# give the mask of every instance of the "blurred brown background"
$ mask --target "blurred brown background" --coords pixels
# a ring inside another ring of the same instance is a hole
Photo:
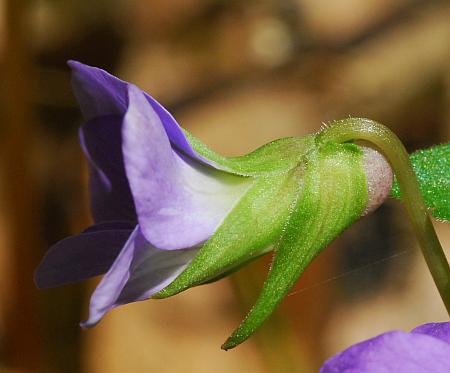
[[[226,353],[218,348],[252,305],[271,260],[267,256],[228,279],[212,285],[195,288],[169,300],[141,302],[114,310],[93,330],[81,331],[77,323],[86,316],[87,302],[96,281],[47,291],[36,291],[31,277],[48,245],[90,224],[86,190],[86,165],[78,144],[77,129],[82,120],[70,89],[67,58],[102,67],[148,91],[174,113],[180,123],[217,151],[229,155],[243,154],[275,138],[316,132],[323,122],[352,115],[375,119],[394,129],[410,150],[450,140],[450,1],[431,0],[263,0],[259,1],[191,0],[96,0],[0,0],[0,276],[0,372],[96,372],[316,372],[323,360],[352,343],[390,329],[409,329],[422,322],[446,320],[445,310],[430,279],[401,205],[393,200],[349,229],[313,263],[270,321],[244,345]],[[447,224],[435,223],[444,248],[450,251],[450,231]]]

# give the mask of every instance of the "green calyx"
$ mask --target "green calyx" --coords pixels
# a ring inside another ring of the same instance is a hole
[[[266,281],[260,294],[253,308],[239,327],[224,344],[222,348],[226,350],[234,347],[246,340],[266,320],[296,282],[305,269],[317,255],[347,227],[360,217],[367,203],[367,194],[364,173],[361,164],[361,154],[355,145],[340,145],[331,143],[311,154],[309,161],[310,165],[304,175],[302,191],[298,195],[291,213],[285,223],[283,233],[277,240],[273,262]]]
[[[302,187],[302,179],[306,163],[306,156],[316,146],[313,134],[302,138],[286,138],[277,140],[265,145],[246,155],[238,157],[225,157],[215,153],[192,135],[185,131],[190,142],[197,153],[219,165],[226,172],[252,179],[252,184],[246,193],[228,215],[212,237],[205,243],[189,266],[167,287],[152,297],[155,298],[165,298],[176,294],[193,286],[215,281],[234,271],[245,263],[254,259],[270,251],[272,243],[278,238],[290,213],[296,197]]]
[[[287,138],[274,141],[243,157],[224,157],[215,153],[186,131],[186,136],[197,153],[215,164],[225,172],[251,179],[251,185],[245,194],[227,216],[211,238],[204,244],[188,267],[168,286],[153,297],[162,298],[174,295],[191,287],[218,280],[237,270],[250,261],[270,251],[274,251],[273,261],[266,280],[254,306],[241,324],[221,347],[226,350],[235,347],[252,335],[271,314],[293,286],[305,269],[318,254],[364,212],[368,202],[367,182],[364,170],[362,152],[358,146],[347,142],[362,139],[370,142],[382,152],[392,166],[396,178],[391,195],[403,201],[418,237],[425,258],[444,302],[450,313],[450,269],[431,224],[426,208],[431,207],[433,215],[448,222],[450,215],[449,190],[450,166],[450,145],[443,145],[411,155],[412,167],[408,155],[398,138],[384,126],[367,119],[350,118],[335,122],[320,133],[300,138]],[[415,172],[420,184],[420,189],[415,176]]]
[[[247,339],[270,315],[314,257],[347,227],[361,215],[367,203],[366,180],[361,162],[363,154],[356,145],[329,143],[317,146],[314,135],[298,139],[283,139],[269,144],[244,157],[228,158],[217,156],[213,160],[229,166],[233,171],[252,176],[253,184],[225,219],[213,236],[205,243],[189,266],[170,284],[153,298],[165,298],[176,294],[191,287],[219,279],[239,268],[246,263],[275,248],[274,261],[260,296],[252,310],[242,324],[224,345],[225,349],[232,348]],[[200,151],[194,142],[195,151]],[[204,151],[202,155],[212,157]],[[287,152],[280,153],[281,148]]]
[[[271,142],[243,156],[231,157],[226,157],[216,153],[209,148],[203,143],[188,132],[184,131],[187,138],[196,152],[205,158],[215,163],[227,172],[238,175],[255,177],[273,175],[289,171],[297,166],[308,152],[315,146],[315,135],[309,135],[302,137],[292,137],[282,138]]]

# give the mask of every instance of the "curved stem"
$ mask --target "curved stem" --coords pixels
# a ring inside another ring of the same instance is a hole
[[[447,311],[450,316],[450,268],[433,226],[422,196],[420,189],[407,152],[403,145],[396,135],[385,126],[369,119],[357,118],[350,118],[337,121],[317,135],[316,141],[320,144],[328,141],[339,142],[344,142],[352,140],[365,140],[371,142],[383,153],[390,164],[397,178],[402,195],[403,201],[417,237],[424,257]]]

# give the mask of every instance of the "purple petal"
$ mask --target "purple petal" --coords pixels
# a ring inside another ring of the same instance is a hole
[[[177,249],[195,246],[205,241],[212,235],[228,213],[251,184],[250,179],[227,174],[182,158],[171,149],[169,140],[163,127],[160,118],[138,88],[130,85],[129,92],[129,107],[122,124],[122,141],[125,169],[134,199],[140,225],[143,233],[147,240],[160,249]]]
[[[90,186],[91,208],[92,214],[96,222],[111,220],[127,220],[136,221],[137,219],[132,196],[125,172],[121,147],[122,141],[121,129],[122,125],[122,118],[114,116],[103,116],[90,121],[80,128],[80,141],[83,149],[90,163]]]
[[[198,247],[184,250],[168,251],[157,249],[145,240],[138,226],[133,232],[115,261],[94,292],[91,298],[89,319],[81,324],[84,327],[90,327],[99,322],[106,312],[119,305],[147,299],[171,283],[184,269],[197,253]]]
[[[392,331],[360,343],[356,344],[339,354],[326,361],[319,373],[335,373],[342,372],[355,373],[359,372],[370,373],[409,373],[450,372],[450,345],[440,339],[427,335],[419,333],[407,333],[399,331]]]
[[[129,83],[123,81],[101,69],[93,67],[74,61],[67,61],[72,70],[72,85],[77,99],[84,117],[88,121],[95,118],[110,115],[114,115],[121,116],[125,114],[128,104],[128,89]],[[176,148],[185,154],[201,162],[215,166],[214,163],[207,160],[198,154],[191,146],[187,140],[181,128],[172,115],[159,103],[149,95],[144,92],[146,99],[152,106],[158,115],[171,142]]]
[[[84,118],[88,121],[101,116],[113,115],[122,116],[127,107],[126,83],[116,78],[102,70],[97,68],[91,67],[75,61],[68,61],[68,65],[72,70],[72,84],[75,95],[79,103]]]
[[[450,344],[450,322],[442,322],[438,323],[430,323],[419,326],[412,330],[412,333],[420,333],[429,335],[442,340]]]
[[[126,241],[133,230],[125,229],[127,230],[104,230],[91,232],[69,237],[53,245],[43,258],[35,273],[35,282],[38,288],[49,288],[84,280],[88,278],[102,274],[108,271]],[[94,230],[97,228],[90,228]]]

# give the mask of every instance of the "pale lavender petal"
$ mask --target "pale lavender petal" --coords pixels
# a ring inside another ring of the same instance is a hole
[[[72,70],[72,83],[74,91],[82,112],[86,120],[90,120],[94,118],[109,115],[116,115],[121,116],[125,114],[128,104],[128,83],[117,78],[103,70],[98,68],[89,66],[75,61],[67,61]],[[143,92],[146,98],[158,115],[171,142],[176,148],[185,154],[199,161],[210,165],[214,167],[219,167],[214,162],[207,160],[201,156],[192,148],[178,123],[174,118],[163,106],[147,93]]]
[[[442,322],[438,323],[429,323],[419,326],[412,330],[412,333],[420,333],[429,335],[442,340],[450,344],[450,322]]]
[[[137,221],[133,200],[125,172],[121,147],[122,141],[121,129],[122,125],[122,118],[115,116],[103,116],[90,121],[80,128],[80,141],[83,149],[90,163],[90,187],[91,209],[93,217],[96,222],[111,220],[126,220]]]
[[[198,252],[198,248],[193,248],[173,251],[159,250],[146,241],[138,226],[131,235],[117,258],[92,295],[89,310],[89,319],[81,324],[84,328],[94,326],[108,311],[117,306],[128,303],[147,299],[171,283],[186,267]]]
[[[51,247],[42,260],[35,273],[35,282],[38,288],[49,288],[84,280],[88,278],[102,274],[108,271],[114,261],[133,230],[128,229],[116,230],[96,230],[96,228],[92,228],[91,232],[69,237],[57,243]]]
[[[208,239],[215,231],[227,214],[242,196],[251,184],[251,179],[228,174],[183,158],[173,151],[159,116],[147,102],[141,91],[136,87],[129,85],[129,107],[122,124],[122,141],[125,169],[134,199],[140,225],[143,233],[147,240],[160,249],[178,249],[197,245]]]
[[[426,373],[433,372],[440,373],[450,372],[450,345],[442,340],[425,334],[417,333],[407,333],[399,331],[392,331],[360,343],[356,344],[339,354],[326,361],[319,373],[358,373],[362,372],[367,373]]]

